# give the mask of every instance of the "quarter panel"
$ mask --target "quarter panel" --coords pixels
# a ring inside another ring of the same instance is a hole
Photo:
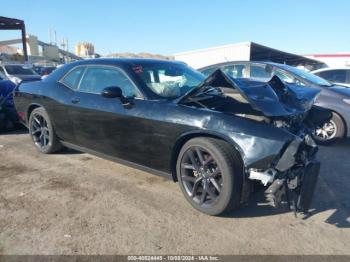
[[[56,82],[48,82],[41,81],[37,82],[26,83],[19,85],[16,89],[14,99],[17,111],[25,114],[25,122],[29,120],[28,112],[31,105],[37,105],[42,107],[46,110],[55,129],[55,131],[59,139],[71,142],[74,142],[74,134],[68,112],[69,112],[69,104],[72,94],[72,90]]]

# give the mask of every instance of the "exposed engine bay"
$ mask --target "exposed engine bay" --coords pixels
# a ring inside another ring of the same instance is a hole
[[[313,129],[318,124],[331,118],[331,112],[327,110],[313,105],[320,90],[305,87],[304,90],[298,90],[284,83],[275,75],[268,83],[253,81],[232,79],[219,70],[208,77],[202,87],[185,98],[181,103],[191,106],[217,111],[269,125],[282,129],[294,135],[294,139],[285,144],[279,155],[266,169],[252,168],[246,168],[246,186],[250,185],[250,181],[260,181],[263,185],[268,187],[265,192],[266,199],[271,206],[278,207],[284,200],[294,212],[305,212],[309,210],[313,194],[319,173],[320,163],[316,160],[317,146],[312,137]],[[242,202],[247,200],[246,190],[243,189]]]

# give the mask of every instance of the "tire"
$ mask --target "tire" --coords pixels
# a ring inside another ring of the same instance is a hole
[[[57,152],[61,150],[63,146],[59,141],[56,135],[51,121],[47,113],[44,108],[40,107],[34,109],[31,114],[29,120],[29,133],[38,151],[45,154],[49,154]]]
[[[240,204],[241,193],[242,189],[243,170],[241,161],[237,151],[227,143],[218,139],[203,137],[191,139],[184,144],[179,153],[177,161],[176,169],[179,185],[187,201],[196,209],[203,213],[210,215],[219,215],[238,208]],[[203,201],[203,192],[205,192],[204,197]]]
[[[330,145],[338,141],[343,138],[344,138],[345,134],[345,130],[346,130],[344,122],[340,116],[337,113],[333,112],[332,114],[332,118],[322,126],[317,127],[313,136],[317,144],[324,145]],[[330,130],[328,131],[325,130]]]

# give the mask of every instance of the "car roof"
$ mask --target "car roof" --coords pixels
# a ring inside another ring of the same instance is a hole
[[[207,69],[214,67],[218,67],[235,64],[241,64],[239,63],[246,64],[267,64],[272,65],[277,67],[282,66],[285,64],[274,63],[276,62],[264,61],[251,61],[243,60],[241,61],[231,61],[219,63],[211,65],[204,67],[198,69],[199,71]]]
[[[0,65],[5,66],[9,66],[7,65],[14,66],[23,66],[26,64],[20,63],[1,63]]]
[[[331,67],[323,68],[316,70],[315,70],[310,73],[315,73],[327,71],[334,70],[350,70],[350,66],[344,66],[342,67]]]
[[[80,60],[69,64],[79,65],[98,64],[103,64],[118,65],[122,66],[124,65],[143,64],[164,63],[177,63],[182,64],[184,63],[179,61],[173,60],[164,60],[158,59],[138,58],[99,58],[95,59],[92,59]]]
[[[5,64],[1,64],[0,66],[4,67],[9,66],[22,66],[23,68],[24,64],[11,64],[7,63]]]

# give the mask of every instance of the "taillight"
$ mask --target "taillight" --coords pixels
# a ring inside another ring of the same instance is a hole
[[[24,120],[25,115],[24,112],[20,112],[22,111],[18,112],[18,115],[21,120]]]

